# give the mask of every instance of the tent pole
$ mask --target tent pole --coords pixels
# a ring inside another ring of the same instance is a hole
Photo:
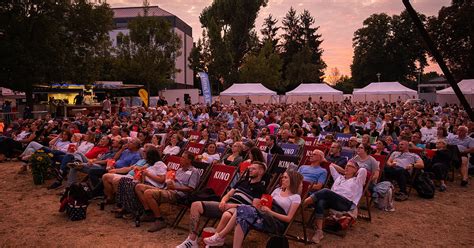
[[[471,121],[474,121],[474,113],[471,107],[455,81],[453,76],[446,65],[441,54],[438,51],[428,33],[424,27],[423,24],[419,18],[417,13],[412,6],[409,0],[402,0],[402,1],[411,17],[415,25],[419,31],[422,38],[428,47],[432,55],[435,59],[443,72],[447,80],[453,89],[461,104],[464,108],[468,115]]]

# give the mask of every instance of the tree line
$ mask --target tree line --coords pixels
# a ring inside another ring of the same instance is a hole
[[[203,10],[199,18],[203,29],[202,37],[195,43],[189,58],[190,66],[195,72],[206,71],[209,75],[214,93],[220,92],[235,82],[260,82],[272,90],[282,93],[292,90],[300,84],[328,81],[349,94],[354,87],[361,87],[378,80],[377,73],[383,81],[399,81],[413,88],[420,73],[422,79],[439,76],[433,72],[424,73],[430,56],[406,12],[390,16],[383,13],[374,14],[368,17],[354,34],[353,42],[354,52],[350,76],[341,75],[337,68],[328,69],[322,57],[323,53],[321,46],[323,38],[318,32],[317,20],[307,9],[298,14],[292,7],[280,21],[271,15],[265,18],[262,28],[255,27],[255,21],[260,10],[268,5],[268,0],[215,0]],[[86,0],[43,0],[27,1],[5,0],[0,2],[0,85],[14,90],[25,91],[30,101],[33,85],[57,83],[89,83],[99,80],[121,81],[147,85],[151,95],[156,95],[158,90],[169,86],[173,81],[173,76],[177,71],[174,62],[176,57],[180,55],[180,38],[172,30],[171,24],[164,19],[149,16],[147,12],[148,2],[144,1],[145,13],[128,23],[129,33],[117,35],[118,44],[113,48],[108,34],[114,27],[112,10],[108,4],[94,4]],[[451,70],[457,79],[474,78],[474,49],[472,42],[474,35],[474,4],[472,0],[453,0],[450,6],[441,8],[437,16],[420,16]],[[199,79],[195,77],[195,86],[200,87]]]

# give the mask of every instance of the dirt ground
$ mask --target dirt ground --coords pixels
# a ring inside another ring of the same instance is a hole
[[[31,175],[16,175],[21,163],[0,163],[0,247],[174,247],[186,238],[187,232],[183,229],[165,229],[158,233],[147,233],[150,223],[142,223],[141,227],[136,228],[131,220],[115,219],[108,206],[105,211],[100,211],[96,201],[89,205],[86,220],[77,222],[68,221],[64,214],[58,212],[59,204],[59,192],[63,189],[49,190],[45,189],[51,182],[38,186],[34,185]],[[360,220],[350,229],[346,237],[342,238],[334,235],[326,234],[320,246],[331,247],[375,246],[382,247],[445,247],[449,246],[460,247],[474,247],[474,215],[471,210],[474,205],[474,185],[467,188],[461,188],[457,182],[448,184],[448,192],[437,193],[434,200],[419,199],[414,191],[409,200],[395,205],[396,211],[389,213],[373,210],[373,219],[371,223]],[[252,231],[245,243],[245,247],[265,247],[266,236]],[[170,221],[175,210],[165,204],[162,208]],[[301,225],[295,224],[292,228],[292,233],[301,233]],[[291,247],[304,247],[302,243],[290,242]],[[184,229],[187,225],[187,214],[181,224]],[[226,246],[231,248],[232,238],[228,237]],[[314,233],[309,229],[310,236]]]

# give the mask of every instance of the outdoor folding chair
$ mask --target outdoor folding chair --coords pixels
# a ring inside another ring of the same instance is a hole
[[[297,156],[299,152],[300,148],[300,146],[296,144],[284,143],[280,145],[283,150],[285,155],[288,155]]]
[[[205,146],[204,144],[200,144],[196,142],[189,142],[185,149],[187,151],[195,155],[199,155],[202,154],[205,148]]]
[[[305,146],[311,146],[316,142],[316,138],[315,137],[311,137],[303,136],[305,137],[301,137],[303,138],[305,142]]]
[[[233,166],[230,166],[222,164],[216,164],[212,165],[206,181],[205,187],[200,188],[209,188],[213,190],[215,194],[221,198],[225,193],[233,179],[237,170],[237,168]],[[177,227],[187,211],[191,206],[180,204],[178,205],[181,209],[172,225],[173,227]]]
[[[340,156],[345,157],[347,161],[348,161],[354,157],[355,153],[356,152],[350,149],[343,148],[340,153]]]
[[[268,168],[269,173],[272,175],[272,179],[269,185],[268,186],[268,192],[270,192],[274,187],[278,181],[280,175],[282,175],[287,169],[292,168],[296,169],[298,166],[299,157],[288,155],[280,155],[278,154],[273,156],[273,160]]]
[[[258,141],[257,146],[263,153],[265,151],[267,147],[267,145],[265,141]]]
[[[297,209],[297,210],[292,218],[286,227],[282,234],[284,236],[291,240],[299,242],[303,242],[304,244],[308,244],[308,240],[304,218],[303,208],[304,200],[307,197],[309,188],[311,184],[308,182],[303,181],[302,191],[300,194],[301,198],[301,202]],[[298,211],[299,213],[300,211],[303,222],[302,220],[302,225],[303,237],[287,233],[289,232],[292,225],[298,215]],[[251,229],[262,233],[272,235],[271,233],[267,233],[259,230],[253,229]]]
[[[172,156],[168,156],[165,160],[164,158],[164,162],[167,166],[167,169],[170,170],[178,170],[181,166],[181,158],[180,156],[170,155]]]
[[[201,136],[201,132],[192,130],[193,131],[189,131],[188,134],[189,135],[188,140],[192,141],[197,142],[200,140]]]
[[[341,146],[346,146],[349,140],[353,135],[352,134],[336,133],[335,136],[335,140],[339,143],[340,143]]]

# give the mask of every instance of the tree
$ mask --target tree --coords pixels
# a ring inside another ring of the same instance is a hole
[[[363,22],[364,27],[357,30],[354,35],[353,42],[354,51],[353,62],[351,66],[352,78],[357,87],[361,88],[371,82],[376,82],[377,78],[376,74],[380,73],[384,76],[383,81],[390,80],[389,75],[391,70],[389,57],[386,51],[386,45],[389,39],[391,17],[383,13],[381,14],[373,14]]]
[[[319,27],[313,27],[315,23],[315,19],[311,15],[308,10],[304,10],[303,14],[300,15],[301,26],[300,30],[302,38],[302,45],[308,47],[311,51],[311,63],[315,64],[320,69],[316,72],[320,78],[324,75],[323,71],[327,66],[322,59],[322,55],[323,51],[320,47],[322,42],[320,34],[317,34]]]
[[[272,40],[268,40],[257,55],[249,55],[245,60],[240,71],[240,77],[242,81],[247,82],[258,82],[273,90],[284,92],[285,88],[284,82],[281,77],[282,71],[282,61],[278,54],[273,50],[273,45]]]
[[[371,82],[376,82],[378,79],[377,74],[381,73],[381,81],[399,81],[403,83],[407,83],[411,81],[416,81],[417,72],[422,69],[427,65],[426,56],[426,52],[422,44],[418,38],[418,34],[409,16],[405,11],[399,15],[395,15],[391,17],[386,14],[374,14],[362,22],[364,26],[355,32],[353,41],[354,51],[353,62],[351,66],[352,78],[357,87],[362,87]],[[426,20],[426,16],[420,15],[420,20]]]
[[[252,32],[254,28],[257,15],[261,7],[265,7],[269,0],[242,0],[238,1],[230,0],[215,0],[212,4],[204,9],[199,17],[203,28],[207,30],[207,34],[209,38],[210,55],[213,59],[209,65],[209,73],[211,80],[215,82],[222,77],[226,83],[233,82],[238,80],[238,69],[241,65],[244,57],[247,53],[255,47],[255,36]]]
[[[430,18],[428,24],[428,30],[437,48],[441,53],[451,71],[457,79],[474,78],[474,47],[473,43],[474,39],[474,20],[473,16],[474,10],[474,1],[470,0],[453,0],[451,6],[441,8],[437,15],[439,16]]]
[[[173,77],[177,70],[175,67],[175,58],[180,55],[180,38],[173,31],[169,22],[165,19],[153,16],[148,16],[147,5],[145,1],[145,8],[144,15],[136,17],[127,24],[130,31],[128,35],[119,34],[117,38],[123,41],[118,47],[117,56],[122,77],[129,83],[146,84],[150,95],[157,95],[159,89],[164,88],[173,81]]]
[[[306,9],[302,14],[298,16],[293,8],[291,8],[282,21],[284,33],[282,36],[284,40],[282,47],[283,47],[284,74],[283,78],[287,81],[287,85],[286,92],[295,88],[301,83],[306,82],[311,82],[320,83],[324,74],[323,70],[327,67],[321,57],[323,52],[320,46],[322,42],[321,35],[317,34],[318,27],[314,27],[315,20]]]
[[[293,56],[291,61],[286,68],[286,72],[287,84],[290,85],[286,88],[286,92],[295,88],[301,83],[320,83],[321,81],[320,67],[318,65],[311,63],[312,55],[311,49],[305,45],[302,50],[298,52]]]
[[[332,85],[336,85],[338,83],[342,76],[338,68],[336,67],[332,68],[331,67],[330,71],[326,77],[325,80],[328,84]]]
[[[284,73],[284,79],[287,79],[286,74],[286,69],[287,65],[291,62],[292,58],[295,54],[301,50],[301,43],[300,20],[297,15],[296,11],[291,7],[287,14],[285,16],[282,21],[282,28],[285,32],[282,34],[283,42],[282,46],[283,50],[282,52]]]
[[[275,52],[279,41],[279,39],[277,36],[278,30],[281,28],[277,26],[278,20],[273,18],[274,17],[270,14],[267,18],[264,19],[263,28],[261,29],[262,41],[261,40],[262,48],[267,42],[271,42],[272,47]]]
[[[107,4],[95,5],[84,0],[70,1],[24,1],[6,0],[0,2],[0,82],[11,89],[26,92],[27,104],[32,105],[32,98],[33,84],[47,84],[57,82],[91,82],[96,80],[100,71],[97,69],[108,44],[104,40],[112,26],[112,12]]]

